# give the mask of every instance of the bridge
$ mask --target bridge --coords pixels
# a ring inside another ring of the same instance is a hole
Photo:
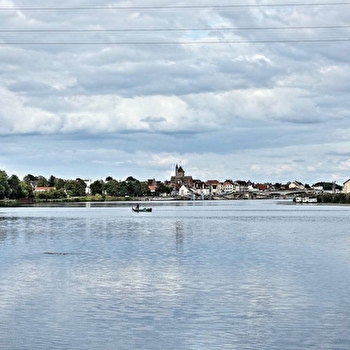
[[[263,199],[286,198],[292,198],[298,195],[302,195],[308,193],[307,191],[303,190],[298,190],[276,191],[245,191],[225,193],[219,193],[208,195],[202,195],[204,194],[197,191],[192,190],[190,194],[182,197],[183,199],[198,200],[210,199],[219,200],[225,199],[229,200],[234,199]]]

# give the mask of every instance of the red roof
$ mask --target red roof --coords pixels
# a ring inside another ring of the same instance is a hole
[[[56,188],[54,187],[44,187],[36,186],[34,189],[35,192],[43,192],[52,190],[56,190]]]
[[[154,185],[149,185],[148,187],[151,192],[155,192],[156,188],[156,186]]]

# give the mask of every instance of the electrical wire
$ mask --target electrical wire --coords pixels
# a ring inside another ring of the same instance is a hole
[[[95,33],[102,32],[164,32],[169,31],[169,32],[192,31],[235,31],[258,30],[286,30],[309,29],[341,29],[350,28],[350,25],[324,25],[322,26],[287,26],[257,27],[212,27],[190,28],[131,28],[97,29],[32,29],[0,29],[0,32],[7,33],[18,33],[16,32],[24,33],[39,32],[41,33],[46,32],[50,33],[55,32],[59,33],[62,32],[97,32]]]
[[[49,35],[53,33],[88,33],[92,34],[103,33],[139,33],[143,34],[161,32],[167,33],[194,32],[202,32],[206,35],[217,32],[221,34],[239,31],[275,31],[276,33],[282,31],[293,31],[297,35],[302,36],[303,33],[296,31],[311,30],[333,30],[350,28],[350,25],[320,25],[316,26],[282,26],[238,27],[223,27],[171,28],[104,28],[85,29],[35,28],[4,28],[0,29],[0,33],[5,35],[1,38],[0,36],[0,46],[13,45],[26,45],[30,46],[37,45],[145,45],[207,45],[230,44],[259,44],[282,43],[317,43],[346,42],[350,41],[346,32],[342,33],[329,33],[327,37],[322,32],[315,35],[315,37],[285,38],[275,38],[269,32],[269,38],[254,39],[214,38],[211,41],[204,38],[196,40],[174,39],[170,37],[160,40],[155,37],[153,40],[147,37],[143,40],[133,40],[129,36],[124,38],[119,36],[108,38],[102,37],[97,40],[96,36],[91,38],[75,37],[75,41],[68,40],[63,37],[59,38],[41,37],[36,40],[35,36],[27,38],[24,36],[15,37],[15,33],[37,33]],[[63,10],[67,11],[84,10],[134,10],[183,9],[219,9],[242,8],[291,7],[309,7],[350,5],[350,2],[337,2],[309,3],[301,2],[299,3],[255,4],[234,4],[198,5],[140,6],[118,6],[114,5],[110,6],[62,7],[0,7],[0,12],[10,10],[22,11],[26,10],[31,11],[59,11]]]
[[[205,45],[242,44],[262,44],[295,43],[333,43],[350,42],[350,38],[346,38],[340,39],[333,38],[331,39],[287,39],[265,40],[234,40],[212,41],[145,41],[139,42],[135,41],[105,42],[6,42],[0,43],[0,46],[42,46],[51,45],[64,46],[77,45],[100,46],[136,45],[138,46],[143,45],[158,45],[156,46],[165,45],[193,45],[198,46]]]
[[[132,6],[126,6],[128,5],[120,6],[113,5],[107,6],[97,6],[91,7],[89,6],[83,7],[25,7],[21,6],[17,7],[0,7],[0,11],[18,10],[25,11],[49,11],[53,10],[62,11],[66,11],[103,10],[146,10],[169,9],[201,9],[214,8],[218,9],[229,8],[249,8],[256,7],[254,8],[271,7],[294,7],[333,6],[337,6],[350,5],[350,2],[325,2],[321,3],[286,3],[264,4],[227,4],[207,5],[203,4],[195,5],[172,5],[164,6],[160,5],[142,6],[138,5]]]

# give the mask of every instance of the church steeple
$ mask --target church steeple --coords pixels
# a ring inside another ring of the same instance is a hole
[[[177,164],[176,163],[175,170],[175,177],[184,177],[185,175],[185,173],[182,167]]]
[[[181,165],[176,164],[175,167],[175,175],[171,177],[171,180],[170,180],[173,187],[177,189],[183,184],[189,187],[192,187],[193,185],[193,180],[191,176],[185,176],[185,172],[182,167]]]

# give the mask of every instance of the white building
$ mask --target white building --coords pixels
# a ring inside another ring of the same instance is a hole
[[[191,191],[184,185],[183,184],[180,188],[178,193],[180,197],[186,197],[190,195],[191,193]]]
[[[91,193],[90,185],[94,182],[90,179],[86,179],[88,180],[82,180],[85,182],[86,186],[85,191],[87,195],[90,195]]]
[[[350,193],[350,179],[349,179],[343,183],[343,193]]]

